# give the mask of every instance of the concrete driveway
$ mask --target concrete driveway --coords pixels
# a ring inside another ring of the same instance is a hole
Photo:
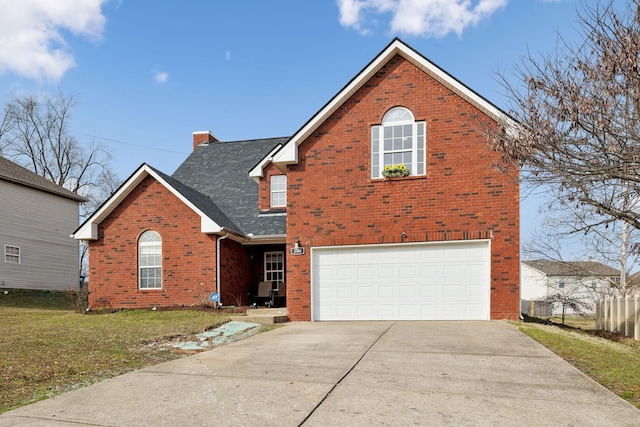
[[[100,426],[254,426],[488,425],[522,426],[561,425],[565,426],[640,425],[640,411],[600,386],[507,323],[506,322],[394,322],[296,323],[206,352],[117,377],[0,415],[0,426],[63,426],[77,424]]]

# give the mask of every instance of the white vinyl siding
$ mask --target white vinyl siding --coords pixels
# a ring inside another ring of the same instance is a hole
[[[312,319],[318,320],[488,320],[490,315],[490,250],[489,241],[476,241],[387,245],[371,245],[319,248],[312,248]]]
[[[287,184],[286,175],[272,175],[270,179],[270,207],[286,207],[287,202],[286,198],[287,190]]]
[[[71,288],[77,288],[79,283],[79,243],[69,236],[79,225],[78,202],[42,191],[0,180],[0,248],[4,249],[6,245],[20,248],[20,263],[0,262],[0,286],[10,288],[64,291]]]

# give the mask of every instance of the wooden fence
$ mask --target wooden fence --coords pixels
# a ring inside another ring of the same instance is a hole
[[[606,298],[596,303],[596,329],[621,333],[636,340],[640,340],[640,297],[636,296],[629,296],[625,297]]]

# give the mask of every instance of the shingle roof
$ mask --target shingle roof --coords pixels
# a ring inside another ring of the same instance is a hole
[[[259,186],[248,175],[249,171],[277,145],[286,143],[289,137],[213,143],[197,147],[172,175],[172,178],[204,196],[214,203],[221,213],[233,223],[236,230],[246,235],[252,232],[255,236],[282,235],[286,234],[285,215],[260,214],[258,207]]]
[[[186,185],[174,178],[165,174],[158,170],[148,165],[147,165],[177,191],[192,203],[205,214],[220,226],[236,231],[240,231],[238,226],[222,212],[218,206],[207,196]]]
[[[523,264],[542,272],[548,276],[578,276],[582,277],[597,276],[620,276],[620,271],[616,269],[595,261],[555,261],[543,259],[529,261],[523,261]]]
[[[0,180],[11,182],[20,185],[32,188],[80,202],[86,201],[86,199],[73,192],[62,187],[11,161],[5,158],[0,156]]]

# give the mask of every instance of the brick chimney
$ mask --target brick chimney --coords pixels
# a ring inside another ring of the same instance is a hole
[[[211,131],[197,131],[193,133],[193,149],[195,150],[198,146],[203,145],[208,145],[208,144],[220,142],[219,139],[212,134]]]

